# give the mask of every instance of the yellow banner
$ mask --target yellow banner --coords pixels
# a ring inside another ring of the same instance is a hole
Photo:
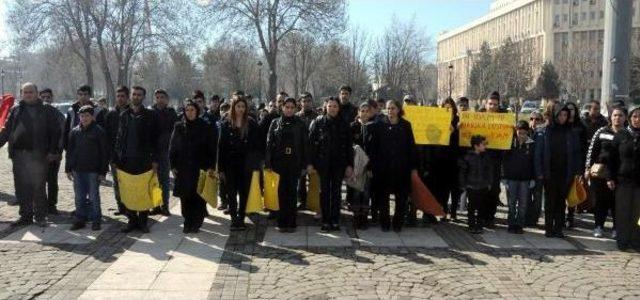
[[[459,126],[460,136],[460,146],[470,147],[470,138],[474,135],[481,135],[486,137],[489,149],[507,150],[511,148],[513,133],[515,122],[515,115],[511,113],[497,113],[475,112],[468,111],[460,113],[460,122]]]
[[[451,128],[452,114],[450,110],[446,108],[415,106],[404,106],[405,115],[404,118],[411,123],[416,144],[421,145],[449,145],[451,132]]]

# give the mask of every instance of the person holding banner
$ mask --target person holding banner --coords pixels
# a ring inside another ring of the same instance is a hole
[[[296,211],[297,182],[301,173],[306,169],[310,171],[311,167],[308,163],[308,137],[307,128],[303,120],[299,117],[295,115],[296,105],[296,100],[293,98],[286,98],[282,110],[282,116],[272,121],[267,136],[265,158],[265,170],[272,170],[279,175],[278,195],[279,205],[279,212],[277,216],[278,231],[283,232],[294,232],[297,226],[296,221],[297,209]]]
[[[373,173],[372,184],[375,188],[380,212],[380,222],[382,231],[387,231],[392,227],[395,232],[400,232],[404,224],[407,207],[408,196],[411,190],[411,177],[413,172],[417,177],[417,152],[412,128],[410,123],[403,118],[404,112],[401,105],[395,101],[391,100],[386,103],[387,117],[381,122],[375,125],[371,142],[371,154],[370,161]],[[392,223],[390,219],[390,208],[389,197],[390,193],[395,195],[395,210]]]
[[[207,176],[214,176],[217,136],[217,130],[208,124],[202,118],[198,118],[200,109],[196,103],[190,101],[185,104],[183,119],[175,124],[170,141],[169,153],[170,167],[175,179],[174,196],[179,197],[181,202],[181,212],[184,219],[183,233],[198,233],[205,217],[206,203],[198,194],[197,187],[201,169],[207,171]]]
[[[566,205],[565,201],[568,195],[570,187],[576,175],[581,175],[580,170],[584,168],[582,161],[583,157],[578,136],[569,123],[569,116],[570,110],[565,106],[560,106],[554,113],[554,118],[545,129],[539,132],[536,138],[534,165],[534,171],[538,180],[544,180],[545,206],[545,236],[563,238],[563,231]]]
[[[158,166],[158,140],[156,121],[155,115],[151,110],[144,107],[143,102],[146,96],[146,89],[140,86],[134,86],[131,90],[131,105],[122,112],[119,117],[118,131],[115,142],[115,162],[116,168],[126,173],[133,175],[138,175],[146,173],[152,170],[156,173]],[[148,233],[149,229],[147,223],[149,211],[135,211],[127,208],[128,225],[121,230],[124,234],[137,229],[144,233]],[[123,203],[127,203],[123,198]]]
[[[0,133],[0,148],[7,143],[9,156],[13,163],[13,171],[15,187],[15,194],[20,207],[19,211],[20,219],[10,225],[13,227],[33,224],[34,214],[37,226],[46,227],[47,203],[45,188],[48,165],[60,155],[61,151],[59,140],[62,133],[54,107],[48,105],[44,105],[38,97],[38,90],[36,85],[32,83],[24,83],[20,91],[22,99],[17,106],[12,107],[7,119]]]
[[[230,111],[220,124],[220,134],[218,146],[219,177],[224,183],[224,188],[227,193],[231,222],[231,231],[246,230],[245,222],[246,208],[252,177],[252,172],[259,169],[259,159],[261,136],[258,125],[248,114],[249,108],[244,96],[238,94],[232,99]]]
[[[321,187],[320,198],[322,221],[321,231],[340,231],[339,227],[342,179],[353,177],[353,158],[352,137],[348,125],[340,115],[340,103],[338,98],[330,97],[325,100],[325,113],[312,122],[309,135],[310,153],[310,162],[312,167],[307,170],[311,173],[315,172],[319,173]]]
[[[497,206],[501,203],[499,195],[500,195],[501,189],[500,185],[501,163],[504,152],[503,150],[488,149],[487,154],[490,158],[492,162],[494,176],[492,185],[488,196],[490,200],[487,203],[488,206],[481,217],[481,219],[485,226],[489,228],[495,228],[495,217],[497,210]],[[490,113],[506,113],[500,106],[501,102],[499,92],[495,91],[489,94],[485,107],[482,111]]]

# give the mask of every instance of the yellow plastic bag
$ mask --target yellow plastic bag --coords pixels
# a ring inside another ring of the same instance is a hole
[[[307,197],[307,209],[308,209],[317,213],[320,212],[320,179],[318,173],[314,173],[309,175],[309,185]]]
[[[265,170],[263,173],[264,183],[264,207],[269,210],[274,211],[278,211],[279,209],[278,189],[279,185],[279,174],[269,170]]]
[[[145,173],[138,175],[132,175],[123,171],[118,169],[117,174],[118,185],[121,199],[126,208],[133,211],[147,211],[162,205],[162,192],[158,181],[157,174],[151,170]]]
[[[218,185],[217,178],[212,177],[208,176],[208,172],[201,170],[200,173],[197,190],[198,195],[208,203],[211,207],[216,208],[217,206],[217,201]]]
[[[587,194],[586,189],[584,185],[584,181],[582,180],[581,176],[575,176],[570,189],[569,193],[567,197],[567,207],[576,207],[587,199]]]
[[[253,171],[250,186],[247,203],[246,210],[245,209],[246,214],[257,213],[262,211],[263,206],[261,194],[260,190],[259,177],[259,171]],[[234,201],[232,198],[230,201]]]

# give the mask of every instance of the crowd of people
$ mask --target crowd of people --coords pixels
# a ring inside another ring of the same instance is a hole
[[[457,212],[462,203],[466,203],[469,230],[476,235],[496,226],[496,211],[500,204],[501,182],[505,186],[508,205],[507,231],[522,235],[524,228],[537,226],[544,206],[544,228],[546,237],[564,237],[563,230],[576,226],[575,214],[591,210],[595,217],[594,237],[602,237],[607,216],[613,217],[612,238],[616,239],[620,249],[640,249],[640,109],[614,102],[606,119],[600,112],[600,104],[593,100],[589,113],[583,117],[575,104],[549,100],[543,113],[533,112],[529,121],[519,121],[514,126],[513,142],[510,150],[496,150],[487,146],[492,142],[482,135],[472,135],[470,147],[459,144],[459,113],[470,109],[468,98],[446,99],[441,103],[452,115],[449,146],[416,145],[411,124],[404,117],[403,107],[417,104],[413,96],[405,96],[402,101],[390,100],[352,99],[350,86],[340,86],[337,96],[324,99],[322,107],[315,107],[312,95],[304,92],[297,100],[282,92],[266,105],[256,106],[249,95],[236,90],[227,101],[214,94],[207,102],[203,92],[197,90],[176,110],[169,105],[169,94],[161,89],[153,91],[153,106],[144,107],[147,92],[142,86],[120,87],[116,90],[115,107],[108,110],[91,101],[92,87],[84,85],[77,89],[77,100],[64,115],[52,106],[53,93],[50,89],[38,90],[35,84],[27,83],[21,89],[21,100],[11,111],[0,136],[0,146],[9,143],[9,158],[13,161],[16,195],[20,208],[20,218],[12,225],[46,225],[47,214],[57,214],[57,178],[63,151],[65,155],[64,173],[73,181],[76,209],[71,230],[78,230],[90,223],[93,230],[99,230],[101,219],[99,186],[108,171],[112,173],[118,212],[128,217],[128,224],[121,230],[149,232],[147,221],[149,214],[169,214],[170,193],[180,198],[185,233],[197,233],[208,213],[205,202],[198,194],[197,187],[201,174],[219,179],[219,209],[231,216],[231,230],[244,230],[249,191],[254,171],[273,171],[279,175],[278,196],[279,210],[270,212],[270,217],[276,218],[278,231],[295,232],[297,211],[307,208],[309,176],[318,176],[320,184],[320,209],[318,216],[323,231],[340,230],[342,208],[353,211],[353,225],[360,230],[377,223],[383,231],[400,231],[406,226],[417,226],[417,207],[410,199],[413,176],[421,179],[445,210],[444,217],[423,213],[421,222],[428,224],[458,220]],[[156,173],[162,190],[162,205],[152,210],[135,211],[127,208],[120,197],[117,177],[120,171],[135,175],[150,172]],[[588,186],[588,199],[582,206],[567,208],[566,200],[575,178],[581,178]],[[492,91],[478,111],[502,114],[500,94]],[[395,205],[393,217],[390,211],[391,194]],[[346,183],[346,200],[342,199],[342,187]]]

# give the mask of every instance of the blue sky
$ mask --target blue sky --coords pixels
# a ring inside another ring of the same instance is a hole
[[[451,29],[467,23],[485,14],[489,11],[489,6],[492,0],[349,0],[348,15],[352,24],[360,26],[375,35],[381,34],[390,23],[394,13],[399,20],[415,18],[417,24],[435,41],[437,34],[444,30]]]
[[[415,18],[416,23],[435,41],[437,34],[444,30],[451,29],[471,21],[487,13],[492,0],[349,0],[348,12],[350,23],[366,30],[374,36],[380,35],[391,22],[393,14],[400,20]],[[0,45],[5,45],[7,41],[6,20],[6,0],[0,0]],[[9,54],[0,47],[0,57]]]

